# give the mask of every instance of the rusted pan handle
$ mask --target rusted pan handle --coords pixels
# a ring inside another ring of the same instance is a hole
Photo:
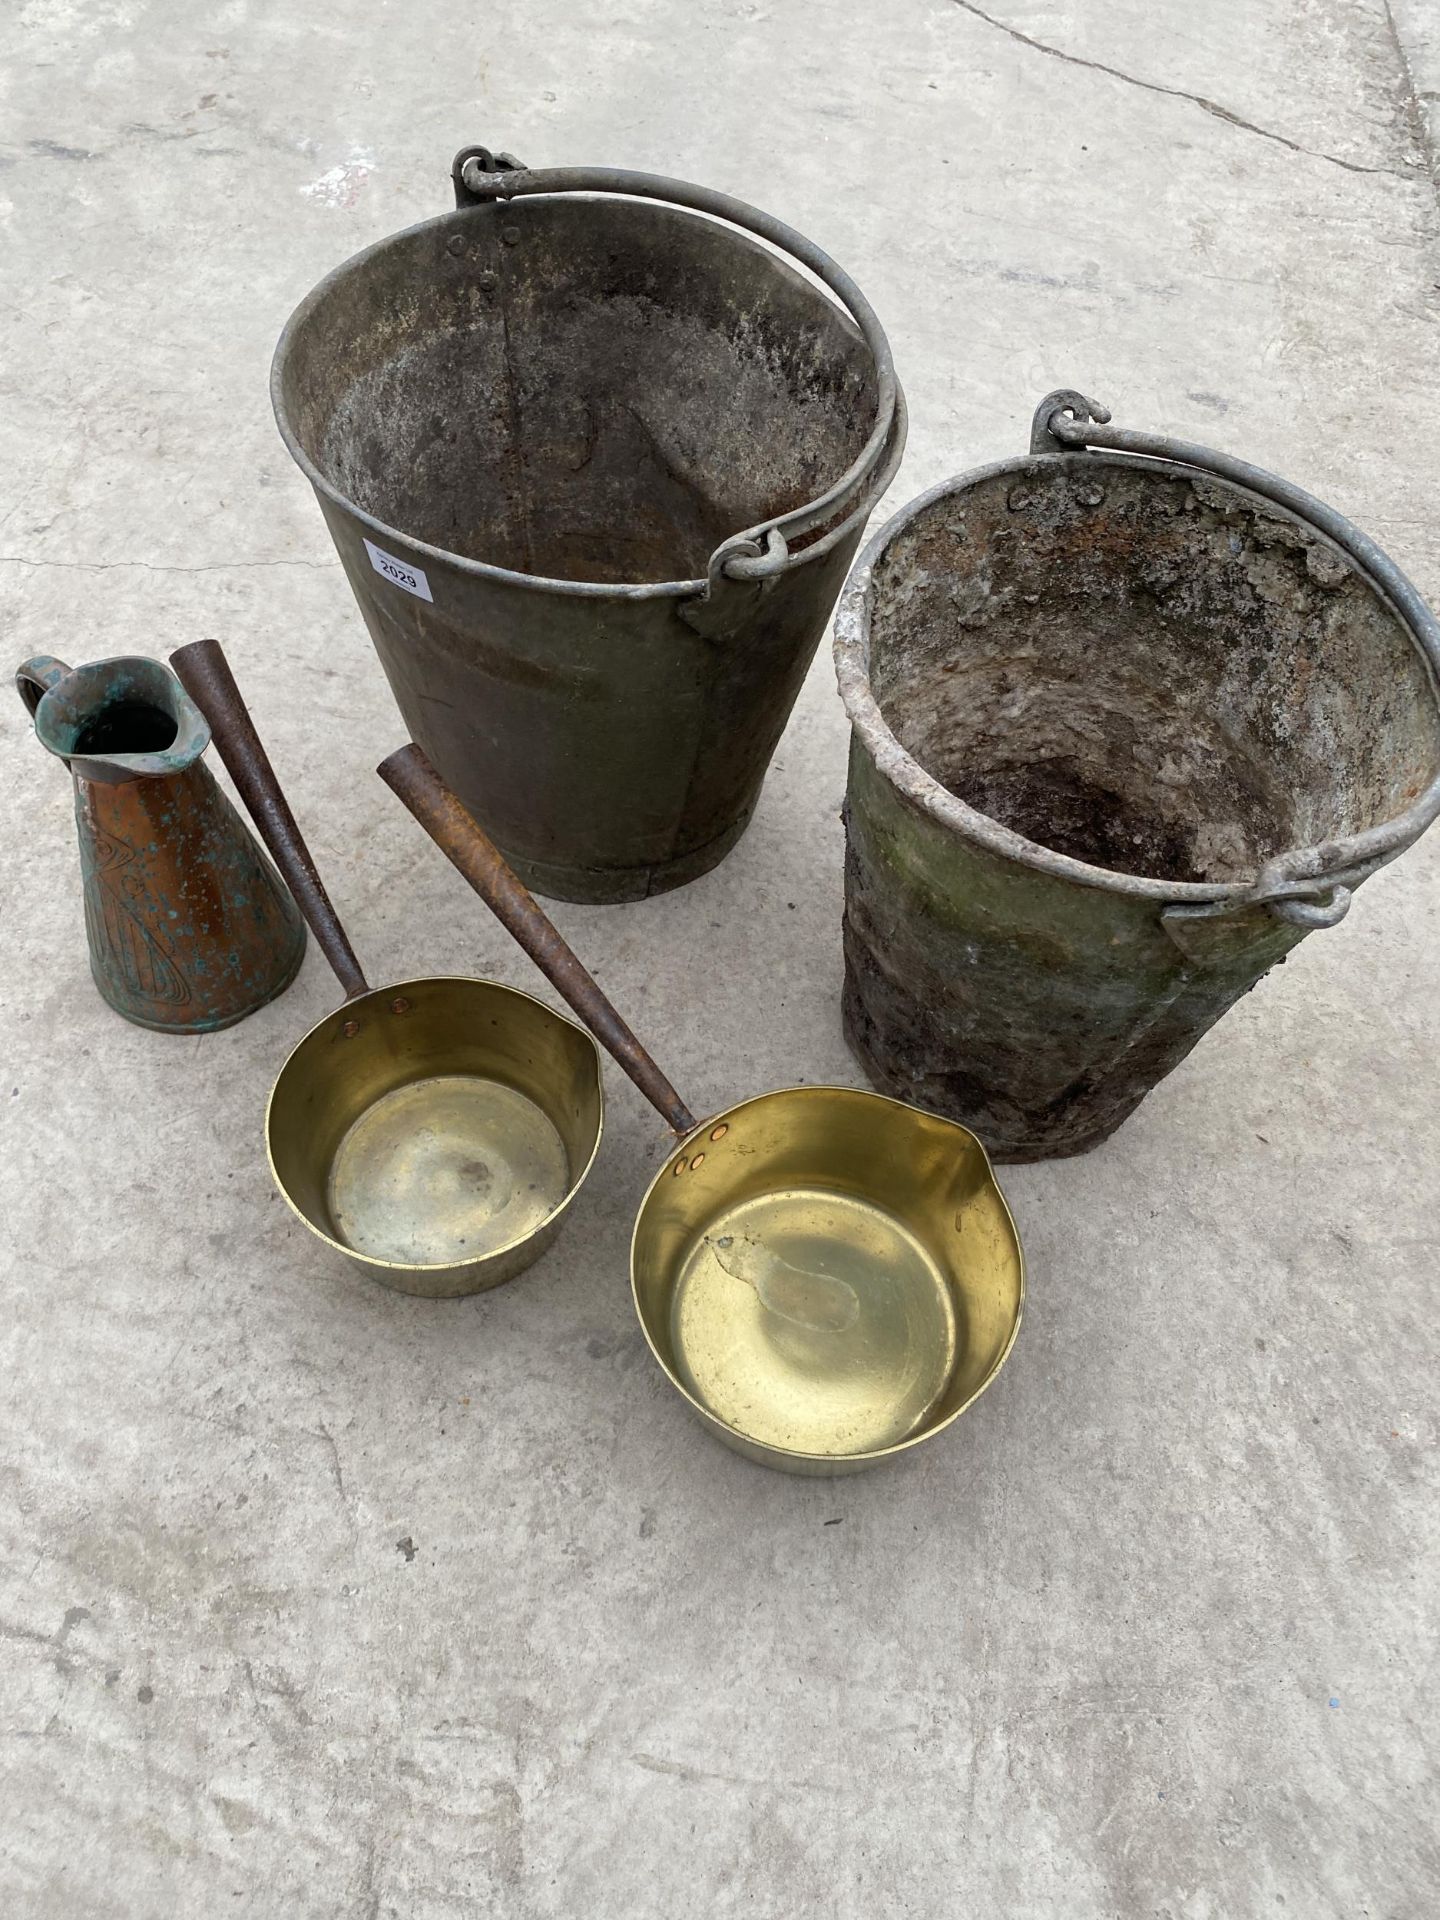
[[[693,1115],[491,840],[447,788],[422,750],[412,743],[386,758],[377,771],[581,1019],[678,1135],[689,1134],[697,1124]]]
[[[178,648],[169,660],[183,686],[209,723],[214,743],[249,812],[348,999],[368,992],[367,982],[319,876],[218,641],[207,639]]]

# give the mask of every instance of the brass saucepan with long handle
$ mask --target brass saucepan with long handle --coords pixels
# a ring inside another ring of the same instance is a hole
[[[422,978],[370,988],[324,889],[218,643],[208,639],[177,650],[170,663],[210,724],[214,743],[346,994],[345,1003],[306,1034],[283,1065],[269,1098],[265,1128],[271,1169],[282,1194],[308,1229],[391,1289],[436,1298],[465,1295],[500,1284],[525,1269],[551,1244],[596,1155],[604,1119],[599,1052],[589,1033],[528,994],[493,981],[453,977]]]
[[[417,745],[390,756],[378,771],[664,1118],[677,1140],[640,1206],[632,1239],[631,1270],[635,1306],[649,1346],[667,1377],[718,1437],[751,1458],[793,1472],[833,1475],[877,1465],[949,1427],[995,1377],[1017,1337],[1024,1297],[1023,1257],[1016,1229],[981,1142],[960,1125],[869,1091],[809,1085],[760,1094],[698,1123],[482,830],[454,798]]]

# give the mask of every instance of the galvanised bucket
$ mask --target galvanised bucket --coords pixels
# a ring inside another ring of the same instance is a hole
[[[836,659],[852,734],[847,810],[844,1021],[851,1046],[877,1088],[970,1126],[1001,1161],[1082,1153],[1106,1138],[1230,1006],[1311,930],[1339,922],[1358,883],[1409,846],[1440,812],[1440,627],[1413,587],[1381,551],[1342,516],[1284,480],[1209,449],[1107,426],[1105,410],[1066,390],[1041,402],[1029,457],[988,466],[932,489],[890,521],[862,555],[837,616]]]
[[[527,171],[507,156],[467,148],[453,165],[458,210],[392,236],[338,268],[297,309],[277,347],[271,386],[280,432],[313,486],[409,731],[531,888],[564,899],[613,902],[659,892],[707,872],[740,837],[867,518],[900,461],[906,422],[885,336],[858,288],[824,253],[780,222],[722,194],[660,177],[593,168]]]

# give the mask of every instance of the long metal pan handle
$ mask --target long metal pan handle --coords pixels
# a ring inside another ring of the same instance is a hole
[[[1110,411],[1072,388],[1054,391],[1039,404],[1032,427],[1031,452],[1079,454],[1090,448],[1162,460],[1209,474],[1274,502],[1326,534],[1390,601],[1436,680],[1440,682],[1440,623],[1416,587],[1375,541],[1334,508],[1276,474],[1209,447],[1112,425]],[[1267,905],[1276,916],[1307,930],[1335,925],[1346,914],[1353,886],[1405,850],[1440,816],[1440,780],[1436,778],[1396,817],[1354,835],[1279,854],[1267,862],[1241,904]]]
[[[413,743],[389,756],[376,770],[595,1036],[678,1136],[691,1133],[697,1124],[694,1116],[490,839],[450,791],[421,749]]]
[[[170,665],[209,724],[214,743],[249,812],[348,999],[368,992],[366,979],[321,880],[218,641],[207,639],[181,647],[170,655]]]

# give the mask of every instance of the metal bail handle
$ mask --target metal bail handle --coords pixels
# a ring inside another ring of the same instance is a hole
[[[1399,615],[1436,680],[1440,682],[1440,623],[1414,585],[1374,541],[1341,513],[1278,475],[1203,445],[1114,426],[1108,409],[1073,388],[1049,393],[1037,408],[1032,425],[1031,450],[1034,454],[1082,455],[1088,449],[1119,452],[1190,468],[1248,491],[1283,508],[1324,534],[1349,558]],[[1355,885],[1408,848],[1440,815],[1440,780],[1438,776],[1406,810],[1388,822],[1349,837],[1287,852],[1267,862],[1246,892],[1204,906],[1168,909],[1167,915],[1212,918],[1262,905],[1286,923],[1306,931],[1336,926],[1348,911]]]
[[[793,552],[782,529],[791,523],[787,516],[726,539],[710,556],[702,602],[714,599],[719,587],[747,584],[765,590],[793,565],[818,559],[848,537],[858,516],[867,517],[888,489],[898,469],[908,434],[908,416],[903,393],[897,387],[895,412],[890,440],[882,461],[869,480],[865,498],[823,535]],[[692,619],[686,608],[696,606],[694,600],[681,609],[681,618],[705,631],[705,619]]]
[[[474,145],[460,150],[451,169],[459,209],[494,201],[546,195],[599,194],[655,200],[709,216],[754,235],[801,264],[833,294],[860,333],[873,359],[877,392],[876,420],[864,448],[840,479],[815,500],[727,537],[712,555],[707,582],[697,583],[707,595],[718,577],[749,582],[775,578],[828,550],[844,534],[844,527],[797,551],[792,541],[822,525],[869,487],[870,506],[888,485],[904,445],[906,415],[887,338],[871,306],[854,281],[824,251],[783,222],[731,196],[673,178],[620,169],[590,167],[527,170],[510,155]]]

